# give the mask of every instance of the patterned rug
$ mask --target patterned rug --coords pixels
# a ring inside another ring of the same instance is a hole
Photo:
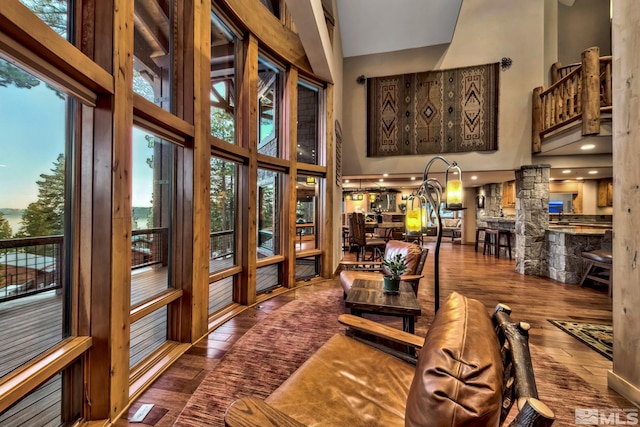
[[[559,320],[548,319],[549,322],[582,342],[610,360],[612,360],[613,352],[613,330],[612,325],[587,323]]]

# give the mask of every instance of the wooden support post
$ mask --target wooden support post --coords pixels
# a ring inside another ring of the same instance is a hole
[[[583,121],[582,134],[587,135],[600,134],[600,79],[599,74],[600,68],[599,51],[599,47],[592,47],[582,52],[582,88],[583,110]]]
[[[541,150],[541,138],[540,133],[542,129],[542,105],[541,96],[540,96],[543,91],[543,87],[538,87],[533,90],[532,109],[532,153],[539,153]]]
[[[555,84],[556,82],[560,80],[559,69],[562,63],[558,62],[554,62],[556,63],[552,64],[550,69],[551,85]]]

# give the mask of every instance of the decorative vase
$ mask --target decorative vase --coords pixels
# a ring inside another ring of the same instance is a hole
[[[390,294],[395,294],[399,293],[400,278],[393,278],[390,276],[385,276],[384,279],[384,292]]]

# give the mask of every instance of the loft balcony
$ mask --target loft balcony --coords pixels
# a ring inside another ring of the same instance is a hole
[[[612,63],[611,56],[599,57],[599,48],[595,47],[582,52],[582,62],[565,66],[555,63],[551,69],[552,85],[548,88],[539,87],[533,90],[532,111],[532,154],[537,155],[566,155],[587,154],[579,147],[587,143],[593,143],[595,146],[588,154],[611,154],[612,75],[611,71]]]

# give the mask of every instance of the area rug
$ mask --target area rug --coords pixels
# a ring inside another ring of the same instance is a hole
[[[499,89],[499,67],[496,63],[455,69],[439,70],[371,78],[367,79],[367,156],[371,157],[497,150]]]
[[[610,360],[612,360],[613,354],[613,325],[587,323],[561,320],[556,320],[548,319],[549,322],[580,341]]]
[[[224,426],[224,414],[228,406],[236,399],[249,396],[265,398],[285,380],[326,341],[336,333],[345,330],[337,321],[339,314],[346,313],[342,299],[342,287],[305,294],[300,298],[286,304],[253,327],[236,342],[221,361],[203,381],[193,394],[174,425],[179,426]]]

